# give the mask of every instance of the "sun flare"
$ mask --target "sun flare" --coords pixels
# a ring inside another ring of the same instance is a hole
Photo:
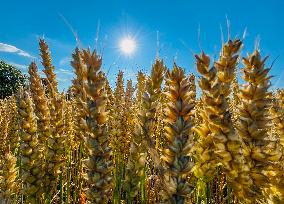
[[[121,52],[126,55],[132,55],[135,51],[137,47],[137,43],[136,42],[133,38],[129,37],[126,37],[122,39],[121,40],[119,43],[119,47]]]

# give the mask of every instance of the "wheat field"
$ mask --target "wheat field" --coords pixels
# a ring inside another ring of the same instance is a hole
[[[60,92],[48,45],[43,39],[39,41],[41,62],[47,83],[43,83],[36,63],[32,62],[29,67],[28,83],[19,89],[17,94],[0,101],[0,203],[61,203],[101,203],[126,204],[139,203],[143,204],[162,203],[182,204],[187,203],[207,204],[258,203],[284,203],[284,90],[271,90],[271,81],[270,68],[257,48],[246,56],[240,55],[244,43],[239,39],[229,40],[222,45],[218,59],[214,61],[205,52],[195,55],[196,68],[199,74],[185,73],[185,69],[174,63],[172,68],[166,67],[162,59],[156,58],[149,76],[141,71],[137,73],[137,85],[130,80],[125,81],[123,72],[119,70],[115,87],[111,87],[106,75],[102,70],[102,58],[95,50],[75,48],[71,62],[75,75],[68,92]],[[238,80],[238,66],[240,66],[242,81]]]

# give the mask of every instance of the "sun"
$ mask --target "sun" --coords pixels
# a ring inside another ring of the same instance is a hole
[[[125,37],[120,40],[119,45],[120,50],[123,54],[128,55],[128,56],[133,54],[136,51],[137,45],[136,41],[133,38],[129,37]]]

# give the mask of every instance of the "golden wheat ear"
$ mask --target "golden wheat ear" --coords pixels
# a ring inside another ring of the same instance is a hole
[[[123,72],[121,71],[120,70],[117,76],[116,86],[114,92],[114,99],[112,109],[110,112],[111,121],[110,121],[112,129],[111,134],[111,146],[114,152],[114,156],[118,163],[120,160],[124,160],[126,159],[129,153],[130,139],[129,134],[127,134],[127,125],[126,127],[127,119],[126,112],[128,107],[126,105],[126,94],[124,89],[124,85]]]
[[[138,71],[137,77],[137,81],[136,90],[137,90],[135,99],[135,103],[140,110],[141,107],[143,94],[144,94],[146,86],[146,76],[142,71]]]
[[[17,152],[19,145],[19,139],[20,141],[19,134],[18,117],[17,110],[16,99],[15,95],[10,97],[3,100],[0,100],[0,134],[1,136],[0,141],[2,145],[0,147],[0,160],[5,160],[5,155],[9,153],[15,154]]]
[[[83,133],[84,129],[81,128],[81,123],[85,116],[85,112],[87,97],[87,95],[85,87],[85,83],[87,83],[87,69],[86,65],[83,61],[82,56],[82,51],[77,48],[76,48],[72,56],[71,66],[73,67],[76,76],[72,81],[72,92],[74,104],[75,114],[74,116],[75,120],[75,131],[76,139],[81,145],[83,142]]]
[[[5,156],[5,161],[1,161],[0,181],[0,188],[1,188],[0,192],[0,196],[1,202],[6,203],[12,203],[13,201],[13,195],[14,197],[18,192],[19,187],[19,183],[17,179],[18,169],[18,167],[16,167],[17,158],[15,156],[10,153],[6,153]]]
[[[211,179],[215,172],[216,167],[218,163],[216,156],[214,152],[215,148],[214,146],[212,134],[208,126],[209,122],[208,123],[209,118],[207,114],[206,108],[208,104],[212,101],[212,97],[210,94],[212,84],[216,79],[216,69],[210,69],[210,58],[203,52],[199,55],[195,55],[196,61],[197,70],[202,76],[198,82],[203,94],[200,100],[197,104],[196,111],[200,111],[198,113],[199,117],[196,117],[197,121],[199,121],[193,128],[193,130],[196,134],[198,138],[193,148],[194,155],[196,159],[196,162],[193,168],[194,175],[198,178],[202,178]]]
[[[212,174],[213,170],[209,171],[208,170],[213,167],[208,165],[208,161],[214,161],[218,163],[212,163],[214,168],[219,163],[222,167],[222,171],[226,174],[228,184],[233,190],[233,194],[237,195],[241,198],[244,198],[244,189],[249,189],[251,185],[252,181],[247,175],[248,166],[244,162],[244,158],[241,151],[242,140],[238,136],[234,128],[228,101],[230,93],[231,82],[234,77],[234,75],[239,56],[238,53],[242,43],[238,40],[233,41],[229,40],[222,48],[219,60],[215,62],[213,67],[209,69],[210,63],[210,58],[203,53],[199,56],[196,56],[197,62],[197,69],[202,76],[199,82],[200,87],[202,90],[202,95],[203,109],[200,114],[204,123],[193,128],[200,138],[198,144],[194,147],[198,160],[195,169],[195,174],[199,177],[204,177],[204,172],[208,172]],[[205,168],[206,171],[202,171],[201,167]],[[205,177],[208,177],[205,173]],[[215,157],[215,159],[210,159]]]
[[[47,166],[49,165],[47,161],[49,161],[48,155],[49,155],[51,150],[47,142],[51,140],[53,136],[50,129],[50,115],[49,102],[45,92],[45,89],[39,74],[38,71],[37,65],[33,61],[29,67],[29,73],[30,77],[29,78],[31,94],[34,104],[34,111],[36,116],[37,122],[37,133],[39,142],[39,146],[41,150],[43,153],[43,158],[42,162],[44,163],[47,162]],[[44,179],[44,185],[46,189],[50,189],[50,183],[51,179],[49,174],[47,173],[46,172]]]
[[[132,85],[132,80],[127,80],[127,83],[125,95],[125,105],[124,114],[125,120],[124,124],[126,124],[125,133],[127,139],[127,143],[126,150],[124,150],[125,154],[124,152],[125,158],[123,158],[127,161],[128,156],[129,158],[130,145],[132,134],[134,131],[135,126],[134,115],[134,106],[133,95],[135,90],[133,86]]]
[[[82,93],[78,96],[86,96],[86,102],[81,103],[83,108],[80,126],[84,131],[84,143],[86,150],[86,158],[84,161],[84,167],[87,172],[83,175],[87,184],[85,189],[88,202],[95,203],[106,203],[109,201],[113,185],[111,172],[112,170],[111,149],[109,146],[109,135],[106,124],[107,120],[107,114],[105,110],[107,99],[104,90],[105,82],[105,78],[103,74],[100,70],[102,62],[101,58],[95,51],[91,52],[89,49],[75,55],[74,56],[73,65],[78,64],[75,62],[80,62],[81,67],[76,67],[87,71],[84,73],[86,77],[82,77],[79,73],[76,79],[78,83],[83,85]],[[82,64],[86,64],[83,67]]]
[[[277,140],[280,142],[282,151],[283,153],[284,145],[284,94],[283,89],[282,89],[275,91],[277,92],[273,94],[272,103],[270,110],[271,117],[272,121],[271,136],[278,139]],[[272,185],[270,188],[266,189],[266,196],[275,203],[283,203],[284,201],[284,172],[283,174],[284,161],[283,154],[278,165],[273,168],[272,177],[272,182],[271,180]]]
[[[40,191],[42,190],[43,185],[43,181],[44,171],[41,165],[42,157],[38,140],[36,118],[34,112],[34,105],[31,98],[29,92],[22,90],[20,90],[17,96],[17,104],[19,117],[19,121],[21,130],[20,132],[21,144],[20,148],[21,162],[21,178],[23,182],[22,192],[26,197],[26,203],[38,203],[41,195]]]
[[[48,45],[45,40],[41,39],[39,40],[40,54],[40,55],[42,59],[42,64],[44,68],[43,71],[45,74],[48,82],[47,85],[49,92],[50,96],[55,96],[57,93],[58,95],[58,83],[56,79],[56,75],[54,72],[54,67],[52,64],[52,59],[50,53],[50,51]]]
[[[232,116],[231,110],[229,106],[230,96],[232,86],[232,82],[236,77],[237,64],[239,60],[239,52],[242,46],[242,42],[237,39],[233,40],[229,40],[226,44],[224,44],[221,51],[219,60],[213,64],[217,71],[217,75],[216,84],[220,84],[217,87],[214,83],[213,88],[220,89],[214,93],[218,100],[212,100],[216,103],[209,104],[217,115],[218,120],[212,120],[210,121],[214,128],[211,128],[215,138],[215,145],[217,154],[221,159],[222,166],[227,178],[228,185],[232,187],[234,196],[235,194],[241,199],[246,199],[246,196],[244,192],[251,188],[252,182],[251,178],[247,176],[249,167],[244,161],[244,157],[242,153],[242,141],[235,130],[233,122],[237,121]],[[213,113],[210,118],[213,118],[214,113]]]
[[[105,75],[105,83],[106,81],[104,89],[106,93],[107,97],[107,102],[106,109],[109,113],[112,109],[114,104],[114,94],[109,82],[107,78],[106,77]]]
[[[190,202],[187,200],[194,187],[187,182],[187,177],[193,166],[192,158],[188,156],[193,144],[193,138],[192,129],[194,120],[191,112],[194,107],[194,105],[190,103],[190,85],[186,76],[185,75],[183,70],[175,65],[172,72],[168,73],[167,82],[168,90],[166,93],[168,99],[167,106],[165,110],[165,139],[166,141],[165,146],[162,152],[163,175],[161,184],[162,190],[161,195],[164,203],[185,203]]]
[[[240,90],[239,96],[240,102],[238,109],[240,114],[237,129],[238,133],[244,141],[243,147],[245,159],[250,170],[248,174],[251,179],[252,179],[253,183],[251,188],[244,191],[247,195],[246,197],[252,201],[263,197],[262,190],[269,187],[273,177],[269,177],[267,176],[273,163],[278,161],[282,154],[279,146],[276,141],[270,138],[268,129],[270,124],[269,111],[271,103],[271,94],[268,89],[270,86],[270,78],[268,74],[270,68],[266,68],[264,63],[267,58],[262,59],[259,51],[255,50],[252,54],[248,55],[248,57],[243,59],[244,68],[242,69],[243,73],[243,78],[246,82]],[[252,192],[251,189],[255,189],[255,192]]]
[[[270,111],[272,117],[273,125],[275,129],[276,132],[274,132],[274,134],[276,133],[279,139],[282,147],[284,147],[284,118],[283,120],[284,114],[284,91],[283,89],[279,89],[281,90],[278,90],[274,97],[274,100],[272,105]]]
[[[157,59],[152,68],[151,75],[147,80],[145,76],[142,72],[138,72],[138,89],[136,97],[136,106],[137,114],[133,121],[137,124],[134,127],[134,131],[131,139],[130,152],[126,172],[126,188],[131,199],[133,200],[138,193],[140,187],[141,177],[143,176],[145,167],[147,154],[149,149],[152,159],[157,162],[154,162],[157,169],[160,165],[160,161],[158,153],[155,147],[154,136],[154,130],[156,123],[156,116],[158,105],[161,95],[161,86],[164,76],[165,67],[163,61]]]

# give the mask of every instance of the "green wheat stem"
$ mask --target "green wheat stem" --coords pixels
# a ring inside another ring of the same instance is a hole
[[[140,187],[141,191],[141,204],[145,204],[146,202],[146,187],[145,183],[146,184],[145,182],[147,173],[147,169],[146,165],[144,169],[143,176],[141,178],[141,183]]]
[[[67,169],[67,173],[66,171],[67,176],[67,180],[66,193],[66,203],[69,203],[70,190],[71,176],[71,160],[72,154],[70,148],[68,151]]]
[[[63,189],[63,178],[62,165],[60,168],[61,172],[59,176],[59,182],[60,196],[60,203],[63,204],[64,202],[64,198],[63,194],[64,190]]]

